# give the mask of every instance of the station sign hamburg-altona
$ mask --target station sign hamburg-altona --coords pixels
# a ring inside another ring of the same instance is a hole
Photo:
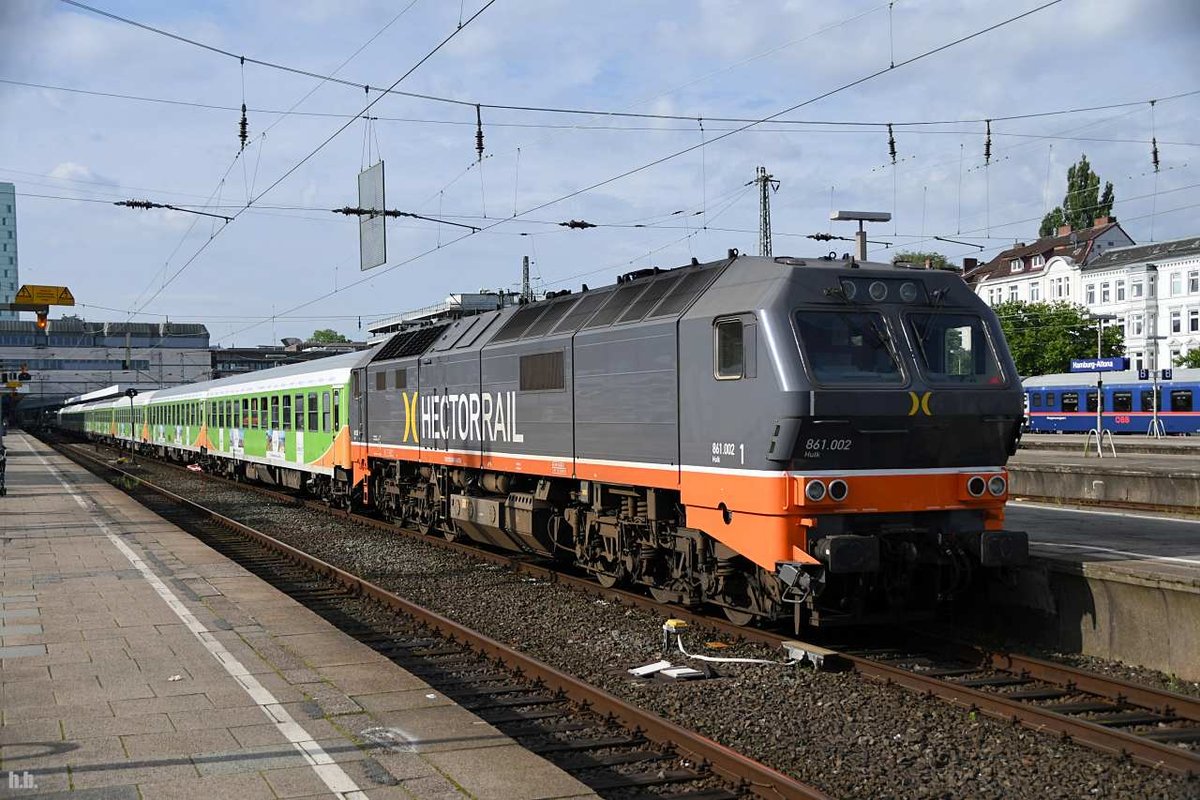
[[[1121,371],[1128,370],[1129,357],[1108,357],[1101,358],[1071,359],[1070,372],[1090,372]]]

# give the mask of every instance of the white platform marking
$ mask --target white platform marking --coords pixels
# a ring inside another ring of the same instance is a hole
[[[1154,555],[1122,550],[1100,546],[1060,543],[1034,540],[1030,540],[1030,545],[1100,552],[1144,560],[1178,563],[1194,566],[1200,566],[1200,559],[1180,557]]]
[[[1163,515],[1140,514],[1113,510],[1109,511],[1031,502],[1018,499],[1014,499],[1009,502],[1016,508],[1030,508],[1071,513],[1121,517],[1127,518],[1200,525],[1200,518],[1182,518]]]

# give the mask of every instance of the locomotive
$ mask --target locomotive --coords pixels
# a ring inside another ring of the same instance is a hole
[[[371,508],[384,518],[425,532],[573,563],[606,586],[637,585],[664,601],[719,606],[730,620],[743,624],[792,617],[797,625],[821,627],[893,620],[932,610],[964,591],[980,571],[1017,565],[1027,559],[1027,536],[1003,527],[1009,480],[1004,465],[1018,444],[1024,406],[1021,385],[994,313],[954,273],[838,258],[745,257],[733,252],[717,262],[631,272],[609,287],[551,294],[541,301],[403,329],[370,351],[156,392],[149,397],[67,405],[61,414],[64,426],[208,466],[211,470],[305,490],[341,506]]]

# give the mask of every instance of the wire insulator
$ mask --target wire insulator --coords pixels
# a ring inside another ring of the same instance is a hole
[[[895,166],[897,159],[897,151],[896,144],[893,132],[893,124],[887,123],[889,152],[891,159],[891,163]]]
[[[986,121],[986,134],[984,150],[985,165],[990,164],[992,139],[991,136],[990,119]]]
[[[476,149],[477,153],[477,162],[481,162],[484,151],[484,135],[482,130],[481,113],[480,105],[476,103],[477,121],[477,128],[475,136]]]
[[[245,103],[241,104],[241,118],[239,124],[239,138],[241,145],[241,152],[246,148],[248,140],[248,129],[247,108]]]
[[[1156,138],[1154,113],[1157,100],[1152,99],[1149,102],[1151,113],[1152,135],[1152,162],[1155,174],[1160,172],[1160,164],[1159,155]]]

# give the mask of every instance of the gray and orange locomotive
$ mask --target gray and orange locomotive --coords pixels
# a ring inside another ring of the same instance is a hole
[[[658,597],[687,605],[713,603],[739,624],[793,617],[798,625],[825,626],[892,619],[930,610],[963,590],[980,570],[1019,564],[1027,558],[1026,536],[1003,528],[1008,477],[1004,465],[1017,446],[1023,410],[1021,385],[994,314],[954,273],[825,257],[814,259],[745,257],[732,252],[719,262],[629,273],[612,286],[549,296],[541,301],[403,330],[349,364],[342,396],[345,429],[336,439],[331,470],[304,484],[337,502],[373,508],[385,518],[437,534],[572,562],[606,585],[641,585]],[[279,461],[254,467],[255,476],[292,486],[306,466]]]
[[[953,273],[838,260],[731,256],[719,262],[625,275],[616,285],[399,333],[352,371],[350,410],[352,470],[368,502],[388,518],[451,536],[573,561],[605,584],[643,584],[658,598],[719,605],[736,622],[795,614],[810,626],[852,622],[929,606],[966,585],[975,567],[1018,563],[1026,557],[1025,535],[1003,530],[1007,459],[1016,447],[1022,412],[1021,386],[993,313]]]

